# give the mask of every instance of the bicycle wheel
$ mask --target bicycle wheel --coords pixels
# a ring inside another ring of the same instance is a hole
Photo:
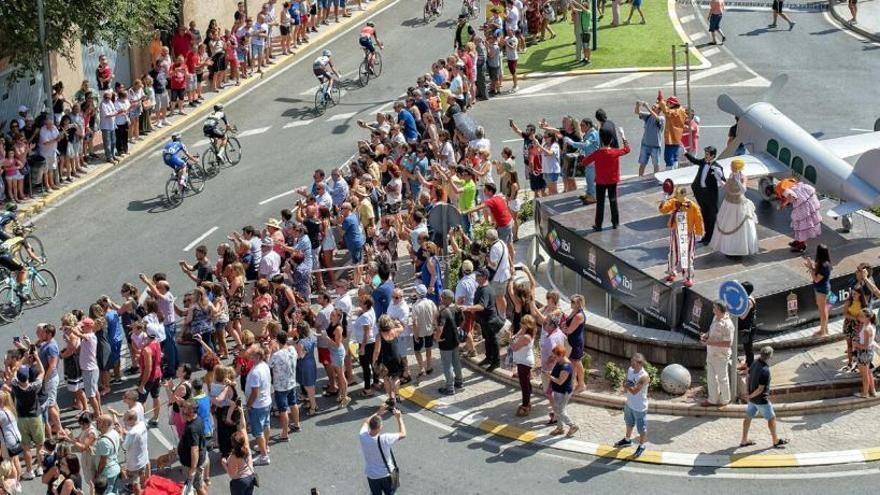
[[[200,165],[208,177],[213,177],[219,174],[220,170],[220,161],[213,146],[210,146],[202,155]]]
[[[366,59],[361,62],[358,71],[358,81],[362,87],[367,85],[370,77],[367,65],[367,61]]]
[[[42,241],[34,235],[26,235],[22,240],[17,253],[17,257],[21,264],[28,264],[32,259],[28,251],[28,247],[38,258],[45,258],[45,253]],[[35,262],[38,260],[32,260]]]
[[[234,137],[229,137],[225,148],[224,153],[227,162],[231,165],[237,165],[241,161],[242,155],[242,148],[238,139]]]
[[[15,321],[20,315],[22,311],[22,302],[19,296],[15,292],[10,285],[4,284],[0,289],[0,318],[9,322]]]
[[[199,194],[204,189],[205,185],[206,178],[202,170],[195,169],[190,171],[187,177],[187,181],[189,188],[193,194]]]
[[[183,195],[178,183],[178,179],[175,177],[170,177],[166,183],[165,189],[166,193],[166,198],[168,203],[171,207],[175,207],[182,203],[183,199]]]
[[[374,55],[372,78],[377,78],[381,75],[382,69],[382,58],[381,54],[377,51]]]
[[[330,90],[329,94],[329,98],[330,102],[334,105],[338,105],[341,99],[341,91],[338,86],[334,85],[334,87]]]
[[[56,297],[58,290],[58,283],[55,274],[46,268],[41,268],[34,273],[31,278],[31,292],[34,298],[43,302],[48,302]]]
[[[324,97],[324,90],[323,86],[319,87],[315,95],[315,113],[319,116],[323,114],[326,109],[327,103]]]

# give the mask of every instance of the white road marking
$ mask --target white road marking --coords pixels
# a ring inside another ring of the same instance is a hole
[[[391,3],[372,13],[359,23],[354,23],[349,27],[341,31],[319,45],[313,45],[310,51],[306,51],[300,54],[300,57],[257,83],[249,90],[238,94],[224,104],[228,106],[251,94],[251,92],[273,80],[304,61],[311,60],[310,56],[322,49],[322,47],[333,43],[344,36],[348,36],[350,32],[361,28],[365,22],[377,16],[398,4],[402,0],[393,0]],[[50,212],[81,194],[91,189],[127,167],[115,167],[114,169],[92,182],[64,197],[30,219],[34,223]],[[178,131],[182,133],[203,123],[197,119]],[[164,144],[156,144],[160,151]]]
[[[651,73],[648,72],[637,72],[622,76],[600,84],[593,88],[598,89],[613,88],[622,85],[639,79],[647,76]]]
[[[185,247],[184,246],[183,251],[188,252],[206,238],[218,229],[218,227],[214,226],[206,232],[198,237]]]
[[[692,42],[696,43],[696,42],[705,38],[709,35],[705,34],[707,33],[702,31],[695,34],[689,35],[690,38]]]
[[[538,93],[520,96],[523,98],[548,97],[555,97],[571,95],[622,92],[622,91],[631,92],[633,88],[602,88],[598,89],[592,88],[593,89]],[[690,89],[711,89],[728,88],[732,86],[731,84],[705,84],[703,85],[692,85]],[[658,85],[641,87],[638,89],[641,91],[664,89],[669,86]],[[493,100],[505,100],[520,97],[519,93],[497,97]],[[770,86],[768,82],[763,86]]]
[[[680,22],[684,24],[692,21],[695,20],[695,16],[693,15],[688,15],[680,18]]]
[[[728,62],[728,63],[695,73],[690,78],[691,83],[717,75],[734,69],[738,66],[732,62]],[[671,81],[665,84],[667,86],[673,86]],[[684,80],[680,79],[678,84],[684,84]]]
[[[149,430],[153,435],[165,449],[170,450],[174,450],[175,446],[171,444],[171,442],[167,439],[165,437],[158,428],[149,428]]]
[[[283,126],[284,129],[302,126],[306,126],[314,122],[314,119],[310,119],[308,120],[303,120],[291,122],[288,123]]]
[[[726,54],[740,66],[750,73],[755,77],[761,77],[759,74],[746,64],[728,48],[722,45],[722,50],[726,52]],[[708,26],[707,19],[701,16],[698,19],[703,28],[708,31]],[[694,10],[699,11],[699,8],[695,0],[691,0],[691,5]]]
[[[871,129],[859,128],[852,128],[849,130],[859,132],[875,132],[875,131]]]
[[[300,96],[314,95],[317,91],[321,85],[316,85],[299,93]],[[348,72],[341,75],[340,80],[345,80],[353,75],[357,74],[357,70],[353,70]]]
[[[880,46],[880,43],[875,42],[866,38],[855,32],[849,29],[838,27],[838,31],[840,31],[864,43],[874,45]],[[826,10],[823,14],[827,21],[832,24],[836,26],[840,26],[840,23]]]
[[[518,91],[519,94],[529,94],[538,92],[543,90],[563,83],[569,80],[568,78],[554,78],[525,88]]]
[[[720,49],[716,47],[712,47],[712,48],[702,51],[702,53],[706,58],[711,57],[720,53]]]
[[[260,202],[258,204],[262,206],[263,205],[278,199],[284,197],[291,195],[295,193],[295,190],[291,190],[274,196]]]
[[[520,142],[524,140],[521,138],[517,138],[513,139],[503,140],[502,143]]]
[[[200,147],[209,144],[210,140],[208,139],[202,139],[193,144],[192,147]]]
[[[337,114],[326,119],[326,121],[329,122],[341,120],[345,120],[350,118],[357,114],[357,112],[351,112],[347,113]]]
[[[264,127],[253,129],[243,131],[238,134],[238,137],[244,137],[261,134],[267,132],[273,127],[271,126]]]
[[[766,79],[760,76],[749,79],[732,84],[729,86],[736,87],[770,87],[770,82]]]

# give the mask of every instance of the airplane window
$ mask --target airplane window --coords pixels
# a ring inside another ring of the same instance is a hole
[[[779,156],[778,155],[779,145],[777,141],[772,139],[768,141],[766,150],[770,154],[775,157]]]
[[[815,168],[811,165],[806,167],[804,174],[804,178],[812,184],[816,184],[817,178],[817,172]]]
[[[779,152],[778,159],[783,163],[787,165],[790,165],[791,155],[791,151],[786,148],[783,147]]]
[[[791,166],[793,172],[798,175],[802,175],[804,172],[804,164],[803,160],[799,157],[795,157],[792,161]]]

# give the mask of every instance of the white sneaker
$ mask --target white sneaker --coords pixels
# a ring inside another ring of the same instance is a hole
[[[153,125],[154,128],[158,129],[163,127],[161,120]]]
[[[268,456],[262,455],[257,457],[254,461],[254,465],[259,465],[261,466],[270,464],[270,459]]]
[[[37,466],[34,471],[35,476],[39,477],[43,475],[43,470],[41,466]]]
[[[163,123],[164,126],[170,126],[171,124],[167,119],[163,119],[162,123]]]

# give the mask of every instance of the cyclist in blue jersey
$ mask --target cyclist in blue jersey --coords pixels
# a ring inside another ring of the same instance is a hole
[[[188,152],[181,140],[181,134],[177,132],[171,135],[171,142],[167,143],[164,148],[162,154],[164,163],[175,171],[176,176],[182,185],[184,185],[187,172],[187,164],[189,160],[194,160],[197,158]]]

